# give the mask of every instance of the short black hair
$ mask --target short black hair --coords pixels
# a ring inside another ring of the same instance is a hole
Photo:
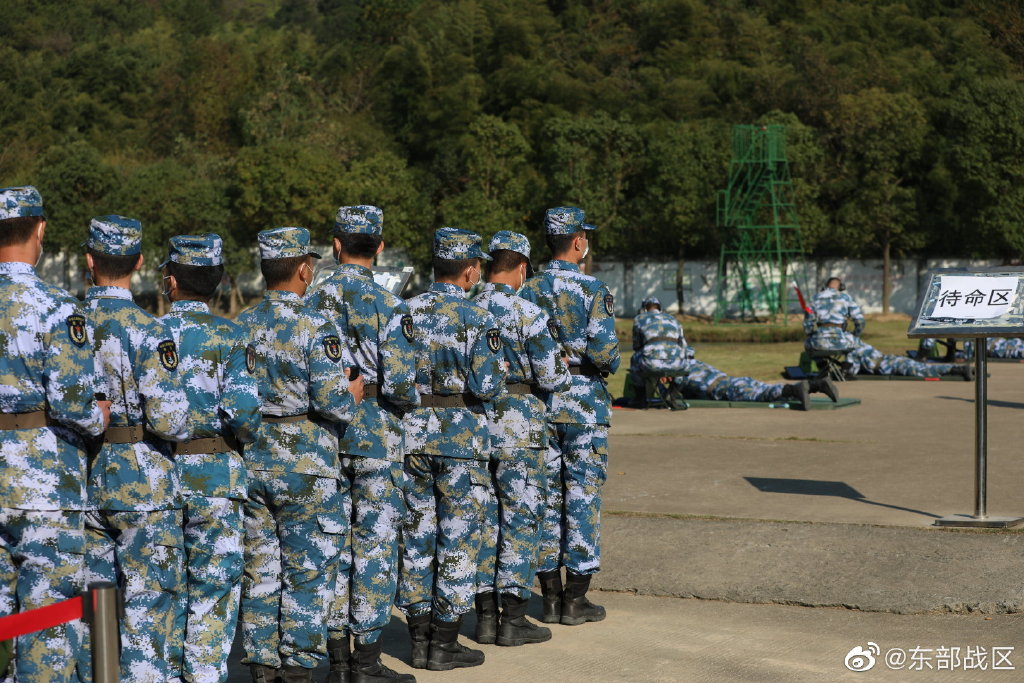
[[[292,277],[301,266],[309,258],[308,255],[297,256],[272,259],[262,259],[260,265],[261,272],[266,282],[267,288],[273,288],[286,281]]]
[[[342,251],[347,255],[358,258],[371,258],[376,255],[377,250],[382,242],[382,235],[376,235],[357,233],[347,233],[343,232],[334,235],[340,242]]]
[[[204,299],[208,299],[213,296],[222,280],[225,269],[223,265],[204,266],[181,264],[172,261],[167,264],[167,275],[175,277],[179,292],[187,296],[192,296]]]
[[[39,224],[45,219],[39,216],[22,216],[5,219],[0,222],[0,247],[6,247],[24,244],[33,236]]]
[[[478,265],[479,259],[476,258],[451,260],[434,257],[432,264],[435,279],[451,279],[456,277],[460,274],[468,267]]]
[[[568,251],[573,241],[584,231],[580,230],[570,234],[558,235],[554,235],[550,234],[546,235],[546,241],[552,256],[555,257],[563,254]]]
[[[528,260],[524,255],[516,251],[508,249],[501,249],[490,252],[493,260],[487,263],[487,269],[488,275],[511,271],[517,268]]]
[[[131,274],[141,258],[142,254],[118,255],[103,253],[88,247],[87,253],[92,256],[94,265],[95,275],[110,279],[120,279]]]

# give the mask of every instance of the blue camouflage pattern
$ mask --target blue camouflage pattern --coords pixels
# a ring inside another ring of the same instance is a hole
[[[111,255],[132,255],[141,253],[142,235],[142,225],[137,219],[116,215],[108,215],[94,218],[90,221],[87,239],[85,246],[89,249],[99,253]]]
[[[311,250],[309,230],[302,227],[280,227],[261,231],[258,235],[258,247],[261,260],[270,260],[302,256],[311,256],[318,259],[322,258],[320,254]]]
[[[630,371],[634,376],[672,374],[682,371],[687,361],[693,355],[686,342],[682,325],[673,315],[660,311],[648,311],[638,315],[634,318],[632,334],[632,346],[634,353],[630,362]]]
[[[595,230],[594,226],[585,223],[585,214],[580,208],[567,206],[548,209],[545,214],[544,225],[546,234],[553,235],[564,235],[573,234],[582,230]]]
[[[207,233],[203,235],[177,235],[170,238],[168,242],[168,256],[157,268],[162,269],[172,262],[182,265],[197,266],[215,266],[223,264],[222,253],[223,241],[217,234]]]
[[[491,257],[482,250],[482,238],[477,234],[469,231],[451,227],[444,227],[435,231],[433,253],[436,258],[448,260],[479,259],[491,261]]]
[[[34,186],[23,186],[21,187],[9,187],[0,189],[0,220],[24,217],[44,217],[45,213],[41,195]]]
[[[334,234],[344,233],[378,235],[382,234],[383,222],[383,214],[379,208],[371,205],[356,205],[352,206],[342,206],[337,210],[334,228]]]
[[[675,377],[674,382],[679,386],[684,397],[699,400],[772,402],[782,398],[784,383],[766,383],[750,377],[731,377],[715,367],[696,359],[689,359],[684,366],[685,374]]]

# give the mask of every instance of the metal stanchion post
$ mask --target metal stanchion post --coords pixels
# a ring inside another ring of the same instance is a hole
[[[975,397],[975,414],[976,422],[975,447],[976,465],[975,518],[984,521],[987,517],[987,347],[986,338],[980,337],[975,339],[975,358],[976,374]]]
[[[97,582],[89,585],[87,597],[89,602],[92,665],[94,683],[119,683],[120,678],[119,659],[119,638],[120,602],[116,586],[108,582]]]

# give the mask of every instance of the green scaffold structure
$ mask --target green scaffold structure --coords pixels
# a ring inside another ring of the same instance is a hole
[[[796,297],[786,278],[796,276],[802,286],[806,284],[804,253],[785,144],[785,127],[781,125],[736,125],[733,130],[728,188],[718,192],[717,225],[725,238],[718,269],[715,322],[727,317],[754,319],[757,312],[773,317],[786,313],[788,303]]]

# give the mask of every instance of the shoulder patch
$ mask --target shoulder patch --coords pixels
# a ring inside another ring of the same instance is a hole
[[[413,332],[414,330],[414,322],[412,316],[408,314],[406,314],[401,317],[401,329],[407,341],[412,342],[414,338]]]
[[[170,371],[174,371],[178,366],[179,358],[175,342],[172,340],[166,340],[159,343],[157,348],[160,361],[164,368]]]
[[[341,359],[342,355],[341,342],[339,337],[335,335],[329,335],[324,338],[323,342],[326,355],[332,361],[336,363]]]
[[[499,330],[495,328],[491,328],[486,333],[487,346],[492,353],[496,353],[500,351],[502,347],[502,341],[500,335]]]
[[[75,314],[67,317],[66,321],[70,340],[79,347],[83,346],[87,340],[86,331],[86,321],[83,315]]]
[[[604,298],[604,306],[606,311],[609,316],[614,316],[614,299],[613,295],[609,293]]]
[[[559,328],[556,322],[553,318],[548,318],[547,323],[547,327],[551,335],[556,342],[560,342],[560,337]]]
[[[247,371],[251,374],[254,374],[257,362],[257,354],[255,346],[252,344],[248,344],[246,348],[246,354],[245,359]]]

